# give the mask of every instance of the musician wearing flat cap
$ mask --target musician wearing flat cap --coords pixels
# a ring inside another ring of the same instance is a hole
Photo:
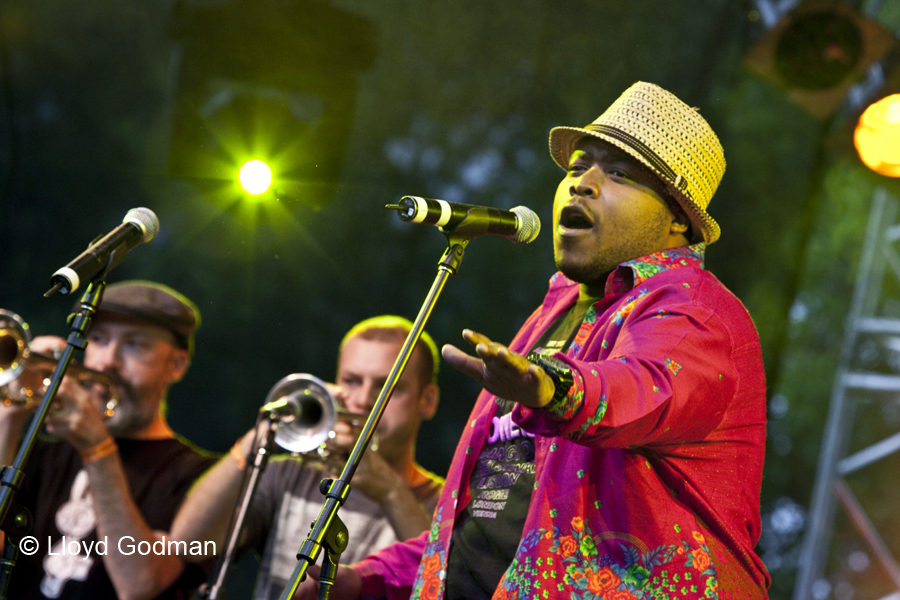
[[[743,304],[703,267],[705,249],[720,237],[720,228],[706,210],[726,168],[720,141],[700,113],[657,85],[639,82],[624,92],[597,120],[585,127],[556,127],[550,133],[550,155],[565,172],[553,202],[554,274],[543,302],[507,346],[468,329],[462,334],[475,356],[451,346],[443,347],[444,360],[483,386],[457,448],[430,530],[410,542],[396,544],[338,572],[333,598],[384,597],[389,599],[574,598],[611,600],[654,599],[765,599],[770,578],[754,549],[760,534],[759,508],[765,437],[765,384],[758,334]],[[309,578],[297,597],[313,598],[318,583]]]
[[[126,281],[108,285],[90,330],[83,365],[112,379],[111,388],[98,383],[85,386],[67,376],[63,381],[45,422],[47,432],[59,441],[39,441],[25,469],[25,478],[16,500],[32,512],[35,522],[32,534],[37,543],[24,546],[10,578],[9,598],[33,600],[42,598],[91,599],[187,598],[191,589],[203,581],[205,570],[196,565],[188,566],[162,542],[177,510],[192,483],[214,460],[177,438],[165,420],[164,408],[168,389],[183,378],[190,365],[195,331],[200,325],[200,312],[190,300],[168,287],[147,281]],[[6,465],[11,463],[19,444],[22,428],[31,413],[23,407],[0,408],[0,445]],[[30,344],[33,351],[49,354],[66,347],[63,339],[43,335]],[[143,552],[154,544],[164,552]],[[116,407],[108,409],[110,396],[116,396]]]

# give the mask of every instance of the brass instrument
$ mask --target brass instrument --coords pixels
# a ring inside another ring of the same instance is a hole
[[[0,399],[7,405],[16,404],[31,407],[40,402],[58,362],[57,358],[34,352],[30,350],[31,335],[30,328],[18,314],[0,308]],[[108,417],[112,415],[118,402],[118,393],[115,382],[109,375],[73,363],[68,366],[66,374],[73,377],[86,388],[98,383],[104,386],[108,393],[105,414]],[[17,386],[8,385],[16,380]]]
[[[266,404],[260,409],[276,422],[274,438],[275,443],[289,452],[304,454],[332,466],[346,460],[344,453],[331,447],[328,442],[334,437],[334,426],[339,421],[345,421],[359,432],[368,415],[349,413],[331,393],[322,380],[310,374],[291,374],[279,380],[267,395]]]

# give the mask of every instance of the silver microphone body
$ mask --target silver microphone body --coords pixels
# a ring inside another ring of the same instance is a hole
[[[540,231],[540,220],[534,212],[526,207],[519,206],[509,210],[450,202],[444,200],[424,198],[415,196],[404,196],[397,205],[390,205],[389,208],[396,208],[401,220],[414,223],[419,223],[451,228],[463,221],[469,214],[472,209],[478,209],[487,213],[488,223],[485,233],[505,237],[518,244],[525,244],[535,240]]]

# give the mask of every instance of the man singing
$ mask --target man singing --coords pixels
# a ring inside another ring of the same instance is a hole
[[[557,127],[550,134],[550,155],[567,173],[556,191],[553,214],[554,254],[557,268],[544,301],[507,347],[468,329],[463,335],[477,357],[445,345],[443,358],[484,387],[459,443],[430,531],[405,544],[397,544],[340,571],[334,597],[441,598],[569,598],[634,599],[765,598],[770,578],[753,549],[760,535],[759,503],[765,440],[765,384],[758,336],[745,307],[703,265],[705,247],[718,239],[721,230],[706,210],[725,170],[724,154],[715,133],[697,111],[656,85],[640,82],[625,91],[602,116],[585,128]],[[309,580],[301,588],[307,598],[317,585]]]

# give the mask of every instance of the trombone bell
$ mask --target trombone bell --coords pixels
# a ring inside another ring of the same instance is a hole
[[[278,422],[275,427],[274,442],[289,452],[304,453],[318,449],[328,438],[336,422],[339,410],[338,403],[322,381],[316,377],[308,374],[292,374],[283,378],[275,384],[267,396],[265,406],[261,409]]]

